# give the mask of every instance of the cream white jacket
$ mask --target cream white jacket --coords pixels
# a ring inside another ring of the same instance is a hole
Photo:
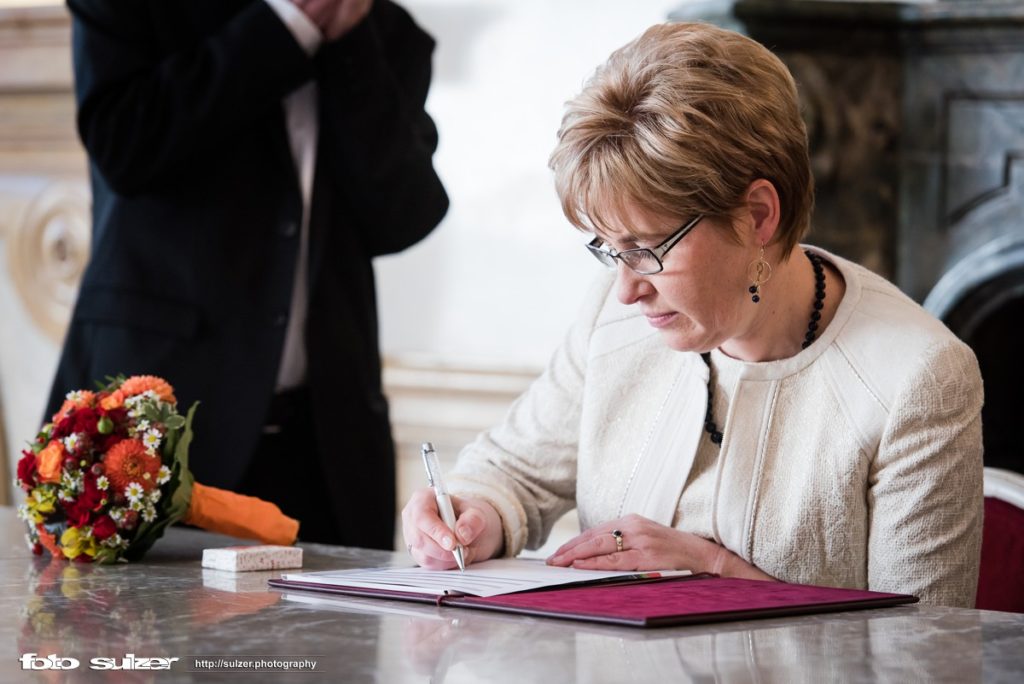
[[[833,320],[816,342],[791,359],[746,364],[714,351],[713,364],[738,364],[738,383],[731,395],[709,511],[715,540],[773,577],[786,581],[909,593],[930,604],[973,606],[978,574],[982,519],[981,377],[973,353],[938,321],[884,279],[842,258],[814,249],[838,267],[846,282],[846,292]],[[583,307],[582,314],[540,378],[512,406],[504,422],[464,449],[452,476],[452,490],[488,499],[502,516],[507,554],[542,545],[557,518],[576,505],[584,528],[634,512],[671,526],[703,431],[709,370],[697,354],[670,351],[636,308],[617,303],[611,273],[599,280]],[[685,516],[676,527],[687,530]]]

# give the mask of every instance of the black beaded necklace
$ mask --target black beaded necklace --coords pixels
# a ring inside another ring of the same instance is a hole
[[[825,274],[822,257],[806,249],[805,253],[812,266],[815,279],[815,294],[807,330],[801,346],[804,350],[815,341],[825,297]],[[707,405],[704,427],[705,431],[709,434],[711,442],[720,446],[723,438],[723,432],[718,429],[712,414],[713,406],[712,381],[709,376],[708,386]],[[700,354],[710,371],[710,352]]]

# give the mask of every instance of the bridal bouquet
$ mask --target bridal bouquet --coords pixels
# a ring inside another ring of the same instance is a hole
[[[16,485],[27,493],[25,502],[18,507],[19,517],[27,522],[29,545],[37,555],[45,549],[56,558],[105,563],[140,559],[171,524],[180,521],[213,531],[275,544],[292,544],[296,539],[298,522],[283,515],[274,504],[196,483],[187,463],[196,403],[181,417],[172,388],[164,379],[153,376],[116,377],[98,391],[71,391],[50,424],[45,424],[18,463]]]

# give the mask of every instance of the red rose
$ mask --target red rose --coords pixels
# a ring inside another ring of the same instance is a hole
[[[71,525],[77,527],[81,527],[89,523],[90,516],[90,512],[87,506],[79,498],[69,502],[65,502],[62,504],[66,517]]]
[[[139,515],[137,511],[131,510],[127,510],[124,514],[122,528],[126,530],[134,530],[138,523],[139,519]]]
[[[91,435],[98,434],[97,424],[100,417],[94,408],[86,407],[77,410],[72,413],[70,417],[73,422],[73,432],[79,432]]]
[[[112,519],[107,515],[102,515],[94,522],[92,527],[93,535],[96,539],[101,541],[108,538],[117,532],[116,526]]]
[[[84,474],[84,483],[83,492],[74,500],[63,505],[65,513],[71,524],[77,527],[83,526],[88,524],[93,513],[98,512],[102,507],[102,501],[105,496],[105,492],[96,486],[96,478],[90,471]]]
[[[83,492],[78,499],[88,506],[90,511],[96,512],[101,508],[104,497],[105,499],[106,491],[98,489],[96,476],[90,472],[83,473]]]
[[[122,407],[108,410],[99,409],[100,416],[105,416],[111,419],[115,425],[115,429],[124,429],[127,418],[128,410]]]
[[[28,450],[24,450],[22,458],[19,461],[17,468],[17,477],[23,488],[27,491],[31,490],[34,486],[36,482],[35,475],[36,464],[37,460],[35,454]]]
[[[50,438],[59,440],[71,434],[74,430],[74,420],[73,415],[68,415],[54,425]]]
[[[107,452],[114,445],[126,437],[116,430],[110,434],[104,435],[100,434],[94,444],[97,451],[102,454]]]

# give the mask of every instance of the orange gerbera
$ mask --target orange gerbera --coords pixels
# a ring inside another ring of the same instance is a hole
[[[53,416],[53,423],[56,424],[62,420],[74,409],[83,408],[91,406],[95,398],[95,394],[87,390],[81,390],[69,393],[58,412]]]
[[[163,401],[171,403],[176,403],[173,387],[162,378],[155,376],[144,375],[142,376],[133,376],[124,381],[119,389],[127,397],[137,395],[151,390]]]
[[[37,468],[41,482],[55,483],[60,481],[65,451],[63,444],[57,440],[53,440],[37,454]]]
[[[156,481],[161,462],[159,457],[147,453],[145,448],[141,442],[131,439],[125,439],[115,444],[107,453],[104,459],[105,474],[110,482],[114,492],[123,494],[128,484],[136,481],[147,493],[157,486]]]

